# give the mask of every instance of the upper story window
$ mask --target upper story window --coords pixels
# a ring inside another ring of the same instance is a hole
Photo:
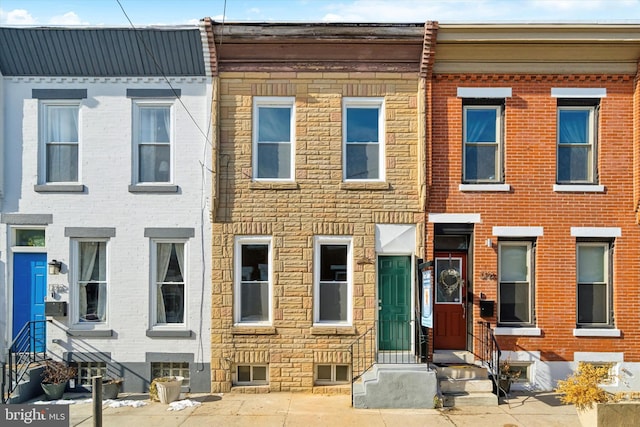
[[[463,164],[463,183],[498,183],[503,182],[503,163],[502,159],[503,145],[503,116],[504,110],[502,102],[493,100],[486,102],[480,102],[483,100],[466,100],[463,109],[463,143],[464,147]]]
[[[255,180],[293,180],[294,174],[294,163],[295,151],[294,147],[295,123],[294,111],[295,99],[291,97],[255,97],[253,108],[253,172]]]
[[[578,241],[577,246],[577,327],[606,327],[613,326],[612,302],[611,259],[612,244],[608,242],[600,242]]]
[[[172,156],[173,132],[172,115],[173,103],[149,100],[134,100],[133,122],[134,148],[134,171],[135,181],[140,184],[153,183],[168,183],[172,181],[173,167]]]
[[[533,243],[529,241],[504,241],[499,243],[499,297],[498,321],[501,325],[518,326],[530,325],[534,323],[533,312],[535,298],[533,282],[534,271]]]
[[[558,103],[557,114],[557,183],[562,184],[597,184],[597,174],[597,115],[598,107],[593,100],[566,100],[560,99]]]
[[[236,323],[270,324],[272,320],[271,286],[271,261],[272,257],[271,250],[271,237],[238,237],[236,241],[235,254],[235,268],[234,317]]]
[[[48,100],[41,102],[41,125],[40,134],[42,139],[44,159],[43,164],[44,168],[42,181],[49,183],[74,183],[79,181],[79,122],[80,100]]]
[[[352,279],[351,270],[352,266],[351,259],[351,238],[345,237],[317,237],[315,244],[314,269],[315,274],[314,287],[314,323],[340,324],[349,325],[352,321]]]
[[[376,181],[381,181],[385,180],[384,129],[384,98],[344,98],[343,103],[343,160],[343,175],[345,181],[361,180]]]

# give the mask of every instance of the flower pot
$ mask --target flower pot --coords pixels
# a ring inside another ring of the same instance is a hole
[[[513,379],[509,376],[505,375],[499,375],[498,380],[499,378],[498,384],[499,390],[498,396],[501,396],[506,397],[506,396],[510,391],[511,384]]]
[[[160,381],[156,382],[156,386],[158,397],[161,403],[170,403],[177,400],[180,396],[183,377],[175,377],[175,380],[167,381]]]
[[[117,399],[118,394],[120,390],[120,384],[119,382],[115,382],[107,383],[103,382],[102,387],[102,396],[103,400],[108,399]]]
[[[45,395],[46,400],[57,400],[61,399],[64,393],[67,383],[66,381],[62,383],[40,383]]]

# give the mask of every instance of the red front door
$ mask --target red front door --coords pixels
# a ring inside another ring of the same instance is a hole
[[[467,330],[466,323],[466,253],[454,252],[436,253],[435,260],[435,271],[434,280],[435,286],[434,297],[435,301],[434,310],[434,349],[464,350],[466,346],[466,334]]]

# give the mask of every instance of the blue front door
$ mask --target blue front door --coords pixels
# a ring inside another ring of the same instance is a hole
[[[45,298],[47,290],[47,257],[45,253],[14,253],[13,264],[13,335],[14,339],[28,321],[45,320]],[[45,348],[45,328],[39,327],[32,330],[35,334],[32,343],[31,351],[43,352]]]

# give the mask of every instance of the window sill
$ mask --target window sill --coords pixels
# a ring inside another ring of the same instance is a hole
[[[495,327],[494,330],[494,335],[505,336],[542,336],[542,331],[540,328],[530,327]]]
[[[249,184],[249,189],[254,190],[299,190],[299,185],[295,182],[274,182],[258,181],[254,181]]]
[[[572,192],[577,193],[581,192],[594,193],[605,193],[605,185],[564,185],[556,184],[552,187],[554,192]]]
[[[102,330],[88,330],[70,329],[66,331],[67,336],[73,337],[92,338],[109,338],[114,337],[114,331],[110,329]]]
[[[313,326],[311,329],[311,334],[314,335],[356,335],[356,328],[353,326]]]
[[[165,184],[167,185],[144,185],[138,184],[140,185],[129,185],[128,190],[131,193],[178,193],[180,187],[176,185]]]
[[[196,334],[190,330],[146,330],[146,337],[157,338],[191,338]]]
[[[40,193],[83,193],[86,191],[86,187],[82,184],[40,184],[34,186],[34,191]]]
[[[576,337],[621,337],[621,331],[616,328],[607,329],[603,328],[577,328],[573,330],[573,335]]]
[[[391,185],[386,182],[343,182],[339,185],[341,190],[359,190],[382,191],[391,190]]]
[[[466,192],[508,192],[512,190],[510,184],[459,184],[459,191]]]
[[[276,335],[276,328],[272,326],[242,326],[236,325],[231,328],[231,334],[234,335]]]

